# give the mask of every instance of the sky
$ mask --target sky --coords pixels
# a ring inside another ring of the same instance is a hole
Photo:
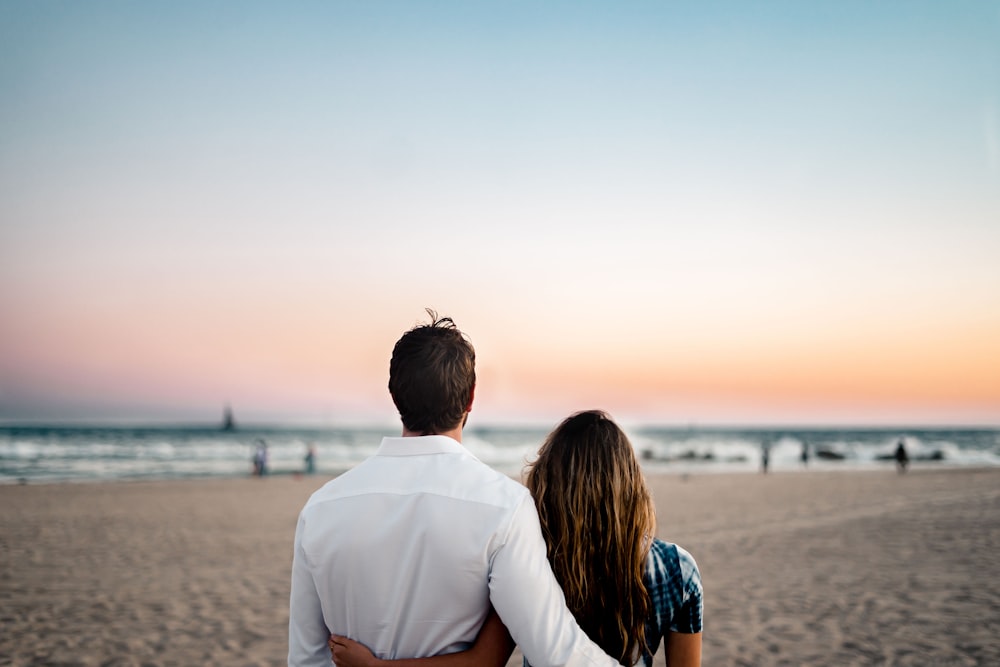
[[[391,424],[396,418],[386,387],[391,346],[406,329],[426,320],[425,307],[452,318],[476,346],[479,383],[470,423],[554,423],[576,410],[601,407],[623,422],[671,425],[1000,425],[1000,3],[989,1],[645,2],[64,2],[10,0],[0,3],[0,422],[215,422],[228,403],[242,423]]]

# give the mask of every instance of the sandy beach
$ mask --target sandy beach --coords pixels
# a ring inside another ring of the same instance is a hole
[[[1000,469],[916,470],[901,476],[888,469],[868,472],[784,472],[773,474],[650,475],[657,504],[660,537],[684,545],[699,562],[706,589],[704,665],[997,665],[1000,655]],[[318,477],[10,486],[0,488],[0,665],[160,666],[171,665],[280,665],[285,663],[291,545],[297,513],[310,493],[327,479]]]

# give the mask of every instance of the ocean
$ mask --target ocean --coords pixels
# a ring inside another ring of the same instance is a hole
[[[240,427],[228,431],[215,426],[157,426],[153,427],[33,426],[0,426],[0,484],[48,483],[247,476],[253,473],[253,454],[261,443],[267,444],[269,475],[306,473],[306,451],[315,448],[315,474],[330,476],[347,470],[375,452],[383,436],[398,435],[398,428],[355,428]],[[626,430],[644,467],[651,472],[709,473],[714,472],[755,472],[760,469],[762,445],[767,444],[771,471],[785,471],[892,468],[895,445],[903,439],[913,467],[1000,466],[1000,429],[879,428],[875,429],[683,428],[637,427]],[[506,473],[517,476],[539,447],[549,429],[533,427],[468,427],[462,443],[483,462]],[[804,444],[810,456],[805,464],[800,458]]]

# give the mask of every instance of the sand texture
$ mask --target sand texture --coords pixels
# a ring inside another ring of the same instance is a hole
[[[901,477],[888,468],[877,472],[793,472],[770,474],[651,475],[661,537],[686,547],[698,559],[706,589],[704,665],[1000,665],[1000,470],[915,470]],[[325,477],[16,486],[0,486],[0,665],[158,666],[163,665],[285,665],[291,544],[296,517],[307,497]]]

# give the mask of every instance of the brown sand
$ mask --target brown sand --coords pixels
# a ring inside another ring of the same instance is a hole
[[[916,470],[902,477],[887,469],[879,472],[795,473],[680,476],[668,474],[650,477],[658,507],[661,537],[684,545],[698,560],[706,587],[704,665],[1000,665],[1000,470]],[[297,512],[323,477],[0,487],[0,665],[280,665],[285,663],[291,545]]]

